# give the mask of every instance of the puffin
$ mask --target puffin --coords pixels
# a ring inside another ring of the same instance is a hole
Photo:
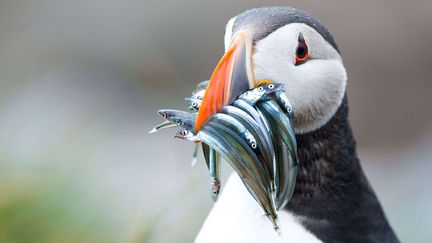
[[[320,21],[307,12],[290,7],[265,7],[248,10],[230,19],[226,25],[224,40],[225,53],[211,76],[194,128],[198,130],[209,118],[223,107],[235,100],[238,95],[257,84],[261,80],[270,80],[284,85],[286,95],[293,106],[293,125],[296,132],[298,160],[298,173],[294,193],[286,206],[279,211],[278,217],[280,228],[279,234],[274,231],[271,224],[258,204],[249,193],[236,173],[232,173],[228,179],[219,198],[205,220],[195,239],[195,243],[342,243],[370,242],[389,243],[399,242],[386,217],[375,193],[365,175],[356,152],[356,143],[348,120],[347,75],[340,52],[330,32]]]

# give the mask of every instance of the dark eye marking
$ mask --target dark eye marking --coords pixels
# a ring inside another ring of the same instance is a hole
[[[306,62],[308,60],[309,56],[309,49],[307,44],[302,33],[300,31],[298,38],[298,44],[297,46],[295,56],[296,54],[296,61],[295,65],[299,65]]]

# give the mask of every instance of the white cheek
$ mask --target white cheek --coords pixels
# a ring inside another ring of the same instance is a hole
[[[341,103],[345,92],[346,80],[347,79],[345,68],[339,60],[312,60],[300,66],[287,66],[280,63],[276,63],[265,65],[261,65],[255,69],[255,76],[256,80],[269,79],[275,82],[284,84],[285,91],[293,107],[295,117],[301,118],[295,123],[296,133],[302,133],[312,131],[324,125],[334,114]]]
[[[294,114],[294,124],[297,133],[304,133],[317,129],[323,125],[335,114],[343,99],[347,79],[346,72],[339,54],[319,35],[309,27],[302,24],[291,24],[273,33],[256,44],[253,59],[255,80],[269,79],[275,82],[284,84],[286,93],[293,106]],[[319,59],[312,59],[301,65],[295,66],[295,50],[297,46],[297,42],[296,38],[299,32],[305,33],[311,52],[311,56]]]
[[[299,134],[315,130],[328,122],[335,113],[342,102],[345,92],[347,78],[345,69],[341,62],[337,60],[312,60],[308,63],[305,63],[301,69],[297,70],[296,75],[291,78],[284,81],[286,93],[290,99],[294,108],[294,116],[298,115],[301,119],[296,122],[296,130]]]

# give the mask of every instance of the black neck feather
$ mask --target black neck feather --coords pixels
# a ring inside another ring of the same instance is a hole
[[[315,235],[325,242],[398,242],[386,219],[381,207],[373,190],[370,186],[363,172],[356,154],[356,146],[348,120],[348,105],[346,96],[333,118],[325,125],[315,131],[297,136],[299,164],[299,169],[295,191],[292,198],[286,208],[296,215],[301,217],[303,225]]]

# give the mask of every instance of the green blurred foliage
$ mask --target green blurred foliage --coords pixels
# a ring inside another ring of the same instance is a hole
[[[92,195],[91,189],[83,182],[59,178],[53,178],[49,174],[31,175],[15,174],[9,175],[3,171],[0,182],[0,243],[27,243],[31,242],[62,243],[124,242],[121,238],[123,233],[119,229],[115,218],[100,199]],[[144,231],[129,242],[149,242],[148,231]],[[28,178],[24,181],[16,178]]]

